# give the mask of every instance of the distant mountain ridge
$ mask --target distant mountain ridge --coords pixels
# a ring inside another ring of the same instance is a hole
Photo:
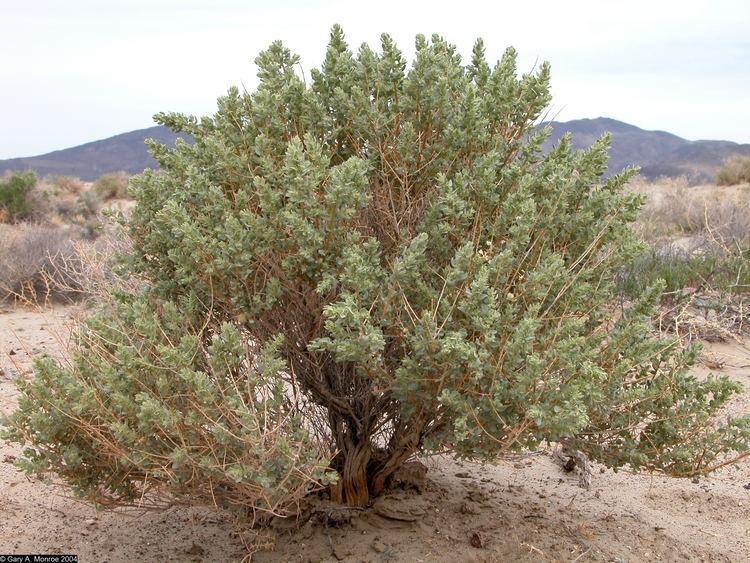
[[[593,119],[582,119],[565,122],[549,122],[554,132],[544,145],[546,149],[551,148],[565,132],[572,132],[574,148],[585,148],[608,131],[612,133],[612,147],[610,153],[609,172],[616,172],[628,166],[637,165],[645,177],[652,179],[662,176],[686,176],[691,184],[712,182],[724,160],[733,154],[750,155],[750,144],[740,144],[727,141],[689,141],[664,131],[647,131],[626,123],[609,118],[600,117]],[[0,173],[10,170],[33,170],[40,176],[55,174],[76,176],[86,181],[92,181],[104,173],[122,170],[134,175],[147,168],[155,168],[156,164],[145,147],[144,140],[149,137],[170,146],[181,136],[161,125],[131,132],[38,156],[0,160]]]
[[[600,117],[593,119],[583,119],[566,122],[550,122],[553,132],[544,145],[545,149],[549,149],[567,132],[572,132],[572,144],[574,148],[586,148],[608,131],[612,134],[612,141],[608,171],[613,174],[626,167],[635,165],[640,167],[642,176],[651,179],[665,176],[670,177],[685,176],[690,184],[706,183],[714,181],[718,170],[727,158],[735,154],[750,156],[750,144],[740,144],[728,141],[703,140],[689,141],[670,133],[661,131],[647,131],[626,123],[609,118]]]
[[[183,134],[177,134],[162,125],[137,130],[70,148],[60,150],[37,156],[0,160],[0,172],[22,170],[32,170],[40,177],[48,175],[65,175],[78,177],[85,181],[93,181],[104,173],[124,171],[132,175],[142,172],[145,168],[156,168],[157,164],[151,157],[144,143],[146,139],[150,138],[173,147],[177,138],[187,136]]]

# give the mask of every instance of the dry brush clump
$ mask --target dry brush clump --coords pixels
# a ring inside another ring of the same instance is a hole
[[[113,199],[123,199],[128,197],[129,174],[121,171],[102,175],[94,182],[91,188],[101,201],[106,201]]]
[[[43,178],[42,182],[50,186],[59,193],[78,195],[87,189],[87,183],[77,177],[65,175],[50,175]]]
[[[637,193],[644,195],[646,200],[635,226],[636,230],[649,242],[658,242],[664,239],[697,236],[705,238],[714,238],[722,244],[736,244],[750,241],[750,187],[688,186],[684,179],[664,179],[658,182],[646,182],[639,180],[632,182],[630,188]]]
[[[137,281],[117,273],[117,257],[131,249],[129,239],[119,226],[110,223],[106,226],[102,235],[93,240],[85,235],[85,231],[76,227],[31,223],[25,223],[13,226],[0,225],[0,301],[34,304],[42,304],[52,301],[64,302],[83,301],[90,303],[101,303],[111,297],[113,291],[133,291],[137,286]]]
[[[0,225],[0,300],[15,300],[35,302],[44,302],[51,298],[66,298],[70,291],[80,291],[85,281],[72,276],[66,266],[75,257],[74,236],[68,229],[29,223],[14,226]]]
[[[736,155],[729,158],[724,164],[717,174],[716,182],[720,185],[750,184],[750,155]]]
[[[49,300],[102,299],[122,280],[115,281],[113,266],[116,254],[129,249],[129,239],[121,227],[103,215],[104,204],[100,192],[77,178],[66,176],[49,176],[39,181],[32,173],[9,174],[0,186],[0,219],[13,220],[12,224],[0,225],[0,299],[39,303]],[[127,183],[127,177],[119,173],[103,179],[104,184],[112,180],[117,187]]]
[[[304,491],[326,485],[333,501],[361,507],[383,492],[399,466],[419,453],[449,452],[463,458],[489,460],[550,440],[608,465],[690,476],[707,472],[748,452],[750,418],[731,419],[717,426],[712,418],[740,386],[721,376],[699,381],[688,374],[696,350],[681,350],[674,339],[652,338],[647,327],[662,289],[658,284],[641,291],[615,323],[609,315],[617,293],[617,274],[643,250],[629,225],[637,218],[642,199],[626,190],[631,170],[604,180],[608,138],[575,152],[568,135],[546,156],[540,149],[549,131],[535,128],[549,101],[549,66],[519,77],[512,48],[492,67],[479,40],[467,64],[443,38],[418,36],[411,67],[386,34],[377,53],[364,44],[354,56],[335,26],[324,63],[307,84],[297,73],[298,59],[278,41],[257,57],[260,84],[253,94],[230,90],[211,119],[160,113],[157,121],[194,137],[194,145],[151,146],[161,172],[147,172],[131,181],[137,206],[128,225],[133,247],[126,260],[127,272],[142,283],[134,294],[115,293],[107,306],[81,327],[71,365],[37,361],[35,381],[23,384],[18,410],[7,422],[6,438],[26,445],[21,463],[30,473],[56,472],[86,497],[109,503],[136,502],[153,492],[251,510],[288,510]]]
[[[84,200],[88,191],[83,183],[77,184],[74,178],[63,177],[65,178],[45,178],[38,182],[30,192],[28,198],[32,211],[30,219],[35,222],[58,226],[69,225],[83,225],[95,218],[96,211],[85,204]]]
[[[742,337],[750,333],[750,308],[746,300],[733,298],[724,292],[713,290],[697,291],[689,288],[674,292],[663,304],[654,319],[654,326],[661,332],[673,334],[685,345],[695,342],[742,342]]]

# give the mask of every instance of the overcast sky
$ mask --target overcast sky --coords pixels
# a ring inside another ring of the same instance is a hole
[[[305,2],[298,0],[0,0],[0,159],[41,154],[153,125],[151,116],[158,111],[178,111],[199,115],[213,114],[216,99],[232,85],[256,86],[254,57],[277,38],[301,56],[305,72],[321,63],[332,23],[340,23],[354,52],[363,41],[378,47],[380,32],[390,33],[410,61],[416,33],[440,33],[468,57],[475,38],[482,37],[493,63],[510,44],[519,51],[519,71],[529,71],[537,60],[551,61],[553,101],[551,112],[559,120],[607,116],[648,129],[666,130],[688,139],[721,139],[750,143],[750,5],[749,0],[589,0],[509,2],[464,0],[419,2],[384,0],[363,2],[340,0]]]

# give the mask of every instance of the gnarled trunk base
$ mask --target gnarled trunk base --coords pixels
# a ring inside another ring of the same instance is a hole
[[[373,451],[369,441],[355,445],[351,444],[339,454],[338,482],[330,488],[331,501],[355,507],[364,507],[368,505],[371,498],[380,495],[385,489],[389,479],[419,448],[422,426],[416,424],[409,432],[403,435],[396,441],[394,450],[387,451],[383,450]]]
[[[330,491],[332,501],[354,507],[364,507],[368,505],[370,499],[368,474],[367,470],[372,453],[369,443],[357,445],[344,454],[343,465],[339,470],[339,478],[336,484],[332,485]]]

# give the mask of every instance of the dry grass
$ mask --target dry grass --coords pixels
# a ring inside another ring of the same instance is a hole
[[[673,334],[684,343],[701,342],[713,342],[742,341],[739,335],[746,334],[750,329],[750,309],[744,300],[731,299],[718,292],[685,290],[676,295],[660,310],[655,323],[660,332]]]
[[[652,246],[650,250],[627,271],[622,273],[621,289],[626,296],[636,295],[657,279],[665,279],[666,287],[661,309],[655,320],[656,330],[673,334],[683,341],[724,341],[736,339],[738,334],[747,333],[750,328],[750,308],[747,297],[750,293],[750,186],[722,186],[710,185],[690,187],[684,179],[667,179],[651,183],[636,178],[630,188],[648,197],[634,229]]]
[[[122,228],[110,224],[103,235],[92,241],[88,240],[78,240],[73,243],[74,256],[63,264],[68,276],[59,276],[60,280],[72,279],[74,283],[68,288],[59,282],[56,287],[70,296],[96,303],[102,303],[112,298],[113,291],[123,291],[127,293],[134,293],[140,283],[137,279],[120,274],[117,270],[117,258],[127,252],[130,248],[131,243],[129,238]]]
[[[686,237],[701,237],[705,239],[713,239],[726,246],[750,242],[750,186],[717,187],[713,185],[689,187],[685,179],[669,179],[654,183],[647,183],[639,179],[632,184],[631,189],[648,197],[635,228],[649,242],[658,243],[666,239],[680,239]]]

